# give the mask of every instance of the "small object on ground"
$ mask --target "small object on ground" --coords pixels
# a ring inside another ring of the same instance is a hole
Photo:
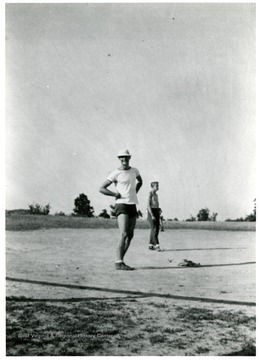
[[[129,266],[122,262],[120,263],[115,263],[115,266],[116,270],[134,270],[134,268]]]
[[[168,263],[169,261],[171,264],[172,260],[173,259],[168,259]]]
[[[192,261],[186,259],[182,259],[184,260],[177,265],[180,267],[198,267],[202,265],[200,263],[196,263]]]
[[[149,245],[149,250],[155,250],[155,249],[154,245]]]

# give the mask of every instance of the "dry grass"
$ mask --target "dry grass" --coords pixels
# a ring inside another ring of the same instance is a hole
[[[178,306],[172,301],[165,301],[161,302],[148,299],[135,298],[120,299],[84,300],[78,302],[71,300],[63,302],[39,301],[32,301],[24,299],[7,299],[7,356],[82,356],[151,355],[160,356],[235,355],[235,351],[240,355],[255,355],[255,316],[251,316],[240,310],[224,310],[202,307],[191,307],[187,305]]]
[[[77,229],[82,228],[117,228],[117,219],[90,218],[66,216],[40,215],[12,215],[10,216],[6,216],[6,230],[13,231],[21,231],[56,228],[73,228]],[[247,231],[256,231],[256,223],[254,222],[196,222],[174,221],[164,221],[164,229],[188,229],[193,230],[197,229],[202,230]],[[142,229],[146,229],[150,227],[147,221],[143,219],[138,219],[136,227]]]

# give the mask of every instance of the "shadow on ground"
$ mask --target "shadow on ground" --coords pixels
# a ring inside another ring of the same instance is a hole
[[[172,249],[164,249],[161,251],[165,252],[169,252],[192,251],[204,251],[221,250],[232,250],[243,249],[247,249],[244,247],[235,248],[231,247],[226,247],[222,248],[188,248]]]
[[[130,296],[147,297],[151,297],[166,298],[186,300],[193,301],[198,301],[212,303],[220,303],[236,305],[240,305],[255,306],[254,302],[237,301],[233,300],[219,299],[208,298],[188,296],[184,296],[165,293],[146,292],[127,290],[106,288],[81,285],[68,284],[34,280],[6,277],[6,280],[9,281],[24,283],[28,283],[40,285],[44,285],[56,287],[60,287],[74,289],[94,291],[98,291],[110,293],[117,293],[126,295]]]
[[[160,269],[158,270],[167,269],[187,269],[194,268],[201,269],[199,268],[217,267],[232,266],[249,265],[257,263],[254,261],[251,262],[236,263],[222,264],[211,264],[195,266],[176,266],[158,267],[150,266],[138,267],[135,269],[140,270],[145,270]]]
[[[256,356],[256,347],[254,346],[247,346],[247,347],[242,349],[242,350],[237,352],[233,352],[228,354],[222,355],[225,356]]]

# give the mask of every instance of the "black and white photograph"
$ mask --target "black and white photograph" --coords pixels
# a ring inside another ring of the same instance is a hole
[[[5,177],[5,278],[5,355],[18,357],[37,356],[110,356],[168,356],[256,356],[256,2],[24,2],[4,3]]]

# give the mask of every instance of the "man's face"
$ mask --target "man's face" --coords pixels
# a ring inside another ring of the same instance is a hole
[[[121,163],[123,168],[126,169],[129,167],[130,156],[120,156],[119,159]]]

